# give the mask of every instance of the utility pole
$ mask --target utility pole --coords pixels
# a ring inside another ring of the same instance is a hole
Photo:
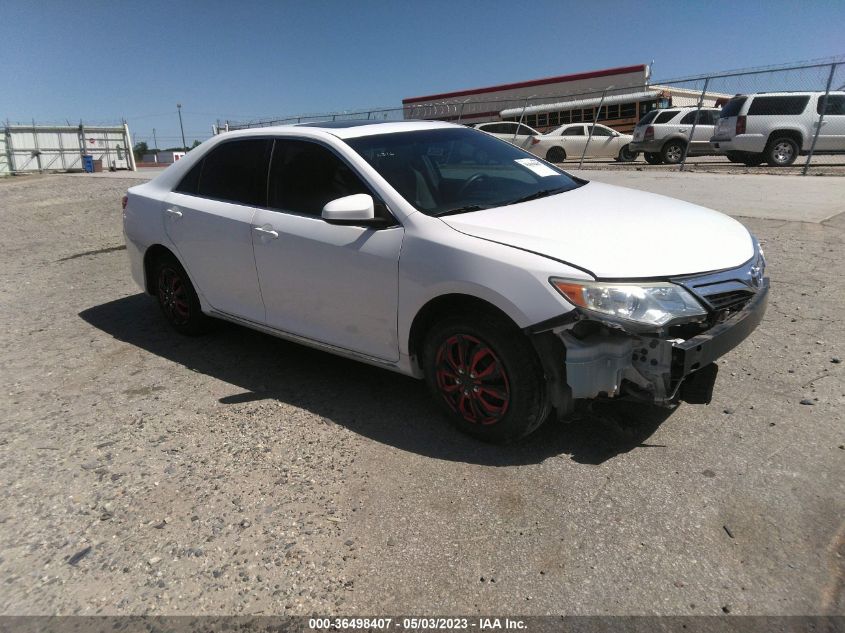
[[[152,130],[152,132],[154,143],[154,148],[157,152],[157,147],[156,130],[154,127]]]
[[[177,103],[177,108],[179,117],[180,127],[183,144],[183,150],[187,153],[187,148],[185,138],[181,112],[181,103]]]

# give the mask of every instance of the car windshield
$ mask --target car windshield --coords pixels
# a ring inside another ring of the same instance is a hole
[[[442,215],[465,212],[506,205],[565,192],[584,183],[507,142],[474,130],[462,128],[447,128],[383,134],[345,140],[361,156],[416,209],[430,215]]]

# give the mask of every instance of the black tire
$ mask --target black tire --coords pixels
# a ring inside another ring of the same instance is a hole
[[[621,148],[617,157],[617,162],[634,162],[638,156],[638,153],[631,150],[629,145],[626,145]]]
[[[508,443],[526,436],[538,428],[549,415],[549,407],[544,372],[536,353],[527,338],[511,323],[501,316],[483,313],[451,315],[436,323],[427,334],[423,348],[423,363],[426,382],[430,392],[446,416],[459,430],[484,441],[494,443]]]
[[[653,165],[660,165],[663,161],[662,157],[660,153],[644,152],[644,157],[647,163]]]
[[[798,143],[793,138],[786,136],[771,137],[764,152],[765,161],[771,166],[788,166],[794,163],[799,153]]]
[[[546,160],[551,163],[561,163],[566,159],[567,155],[565,149],[558,146],[556,146],[549,149],[546,154]]]
[[[764,155],[754,155],[752,156],[747,156],[741,160],[745,165],[749,167],[753,167],[761,165],[765,160]]]
[[[676,140],[671,140],[664,145],[661,152],[661,157],[664,163],[669,164],[679,164],[682,160],[684,155],[685,145],[682,141]]]
[[[187,273],[177,259],[172,255],[162,255],[157,260],[153,268],[156,293],[161,310],[169,324],[178,332],[185,335],[194,336],[206,333],[210,324],[210,320],[201,310],[199,299]]]

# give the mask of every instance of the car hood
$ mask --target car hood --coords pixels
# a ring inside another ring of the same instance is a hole
[[[441,218],[447,225],[462,233],[529,251],[565,262],[586,270],[598,278],[647,278],[700,273],[736,267],[749,260],[754,254],[753,238],[741,223],[719,212],[665,196],[594,182],[590,182],[574,190],[534,201]]]

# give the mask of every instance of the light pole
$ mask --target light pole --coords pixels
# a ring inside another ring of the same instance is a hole
[[[184,130],[181,113],[181,103],[177,103],[177,109],[179,117],[180,127],[183,144],[183,151],[187,152],[187,148],[185,139]]]
[[[157,152],[156,128],[153,128],[152,131],[154,143],[154,148]]]

